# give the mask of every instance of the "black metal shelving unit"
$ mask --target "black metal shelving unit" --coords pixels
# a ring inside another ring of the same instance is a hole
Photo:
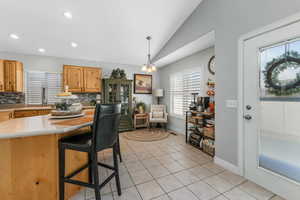
[[[214,139],[214,126],[210,125],[213,130],[213,133],[209,136],[205,131],[208,124],[207,120],[213,120],[214,118],[214,113],[212,113],[193,111],[190,110],[186,112],[186,118],[185,122],[186,130],[185,135],[186,133],[186,142],[199,149],[205,153],[211,156],[214,156],[214,148],[213,151],[207,151],[207,147],[203,148],[203,142],[207,140],[214,142],[215,138]],[[202,139],[202,147],[200,144]]]

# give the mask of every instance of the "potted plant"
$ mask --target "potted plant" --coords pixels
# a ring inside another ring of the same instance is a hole
[[[146,108],[146,104],[143,102],[138,102],[136,105],[136,107],[140,114],[143,114],[145,112]]]

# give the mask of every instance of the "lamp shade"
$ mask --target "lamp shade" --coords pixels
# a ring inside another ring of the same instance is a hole
[[[163,97],[164,95],[164,90],[162,89],[155,89],[154,92],[153,92],[155,97]]]

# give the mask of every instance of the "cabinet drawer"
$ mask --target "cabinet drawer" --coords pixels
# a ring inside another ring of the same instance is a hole
[[[39,115],[38,114],[38,110],[16,110],[14,114],[15,118],[30,117]]]
[[[38,115],[46,115],[50,114],[51,110],[49,109],[45,110],[40,110],[38,111]]]
[[[50,113],[52,111],[49,109],[45,110],[16,110],[14,114],[15,118],[30,117],[35,116],[46,115]]]
[[[1,111],[0,114],[0,122],[6,121],[12,119],[13,117],[13,112],[11,111]]]

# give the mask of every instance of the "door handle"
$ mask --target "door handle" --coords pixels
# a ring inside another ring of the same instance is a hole
[[[244,119],[247,120],[251,120],[252,118],[252,116],[248,114],[244,116]]]

